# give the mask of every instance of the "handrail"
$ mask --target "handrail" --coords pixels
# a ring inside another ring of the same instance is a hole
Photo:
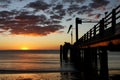
[[[112,10],[113,11],[109,13],[103,18],[95,25],[94,26],[93,28],[92,28],[79,39],[79,42],[80,40],[82,44],[89,40],[90,40],[95,37],[97,36],[95,35],[101,35],[102,36],[106,30],[110,29],[111,27],[111,29],[114,33],[115,28],[114,28],[116,24],[116,19],[117,21],[120,17],[120,4],[119,6]],[[108,27],[108,25],[110,25],[111,23],[111,26]],[[119,16],[116,16],[117,15]]]

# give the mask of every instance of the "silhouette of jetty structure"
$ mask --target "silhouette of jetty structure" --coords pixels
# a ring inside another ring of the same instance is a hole
[[[92,28],[85,34],[80,38],[78,40],[78,24],[81,24],[82,22],[82,21],[78,19],[80,18],[76,18],[76,42],[73,43],[75,44],[71,44],[66,42],[65,43],[64,45],[60,45],[60,55],[61,65],[63,61],[64,62],[72,62],[77,70],[78,70],[81,76],[81,80],[109,80],[108,65],[108,50],[111,51],[120,51],[120,4],[119,6],[112,10],[112,12],[106,14],[104,18],[103,18]],[[120,75],[116,76],[118,77],[112,77],[112,80],[118,79],[119,78],[120,80]],[[69,57],[68,58],[68,53],[71,56]]]

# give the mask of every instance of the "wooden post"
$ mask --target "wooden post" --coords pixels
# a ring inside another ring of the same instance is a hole
[[[108,56],[107,49],[105,47],[101,47],[100,50],[100,76],[101,80],[108,80],[109,76],[108,75]]]
[[[98,80],[97,77],[98,77],[97,68],[97,49],[95,48],[85,48],[84,51],[84,80]]]
[[[116,19],[116,13],[114,8],[112,11],[112,28],[111,28],[114,35],[115,31]]]
[[[92,73],[94,77],[93,76],[93,80],[98,80],[98,72],[97,59],[97,48],[91,48],[91,52],[92,60],[92,68],[93,72]]]
[[[100,36],[103,36],[104,32],[104,18],[100,21],[100,25],[99,32]]]
[[[94,26],[94,38],[96,35],[96,26]]]
[[[76,43],[78,40],[78,19],[80,18],[76,18]]]
[[[92,37],[92,29],[90,29],[90,40]]]
[[[85,48],[84,51],[84,79],[87,80],[94,80],[92,79],[91,70],[91,55],[90,48]]]
[[[68,49],[66,45],[66,43],[63,47],[63,60],[66,62],[68,62]]]
[[[64,46],[60,45],[60,60],[61,64],[62,62],[63,57],[62,59],[63,52],[63,47]]]
[[[73,64],[75,57],[74,53],[75,53],[73,44],[70,48],[70,60]]]

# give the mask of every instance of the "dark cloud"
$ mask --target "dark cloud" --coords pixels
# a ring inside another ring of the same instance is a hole
[[[22,35],[35,36],[35,35],[38,36],[43,36],[47,35],[51,33],[53,33],[59,30],[65,28],[61,25],[49,25],[43,26],[40,24],[42,26],[38,26],[34,24],[36,23],[32,23],[17,21],[8,21],[3,25],[5,26],[0,27],[0,29],[1,29],[5,30],[1,32],[0,33],[7,32],[5,31],[11,30],[9,32],[13,35]]]
[[[67,11],[69,15],[73,14],[73,13],[78,11],[80,9],[79,5],[70,5],[68,9],[67,10]]]
[[[58,10],[63,8],[63,5],[55,5],[57,6],[53,7],[53,10]]]
[[[84,6],[86,5],[83,6],[82,5],[78,11],[78,14],[88,14],[92,12],[94,10],[88,6]]]
[[[102,14],[96,14],[95,19],[99,19],[100,18]]]
[[[61,20],[63,17],[59,15],[54,15],[50,16],[51,18],[52,19],[57,19]]]
[[[76,2],[77,3],[81,3],[85,1],[86,0],[63,0],[63,2],[67,2],[72,3]]]
[[[66,15],[66,9],[60,9],[55,12],[60,15],[62,17]]]
[[[7,11],[0,11],[0,18],[8,19],[14,15],[15,14],[14,10],[13,12]]]
[[[91,17],[95,15],[95,14],[90,13],[89,12],[88,17]]]
[[[30,4],[26,4],[28,5],[24,7],[31,8],[32,8],[36,10],[44,10],[49,9],[50,5],[45,2],[41,0],[37,0],[37,1],[29,3]]]
[[[56,20],[51,21],[55,24],[59,24],[61,21],[57,20],[59,21]]]
[[[25,0],[0,0],[0,3],[11,3],[13,1],[20,1],[20,2]]]
[[[63,26],[59,24],[61,22],[58,20],[47,19],[47,18],[44,14],[40,15],[29,15],[29,12],[22,12],[21,10],[19,16],[18,13],[17,15],[15,11],[11,12],[7,11],[3,11],[1,12],[0,13],[0,22],[2,25],[0,28],[1,29],[4,31],[0,31],[0,33],[8,32],[8,31],[13,35],[20,35],[35,36],[44,36],[49,34],[52,33],[59,31],[59,30],[64,28]],[[52,18],[58,19],[60,18],[61,20],[61,17],[56,15],[52,16]],[[8,17],[12,16],[10,15],[14,15],[16,16],[9,19]]]
[[[58,31],[58,30],[63,28],[63,26],[57,25],[48,25],[50,26],[46,26],[42,27],[40,26],[36,26],[22,27],[16,27],[12,28],[11,33],[11,34],[18,35],[25,35],[38,36],[43,36],[47,35],[51,33],[53,33],[57,31]]]
[[[66,14],[66,9],[63,9],[63,5],[61,4],[62,5],[58,4],[53,7],[51,12],[54,14],[58,14],[59,16],[64,17]]]
[[[109,1],[105,0],[92,0],[93,2],[94,3],[90,3],[91,8],[95,8],[104,7],[110,3]]]
[[[71,21],[73,17],[80,15],[88,15],[88,17],[91,17],[97,19],[101,17],[101,14],[93,14],[93,11],[97,9],[98,10],[105,10],[105,6],[110,2],[106,0],[92,0],[92,3],[88,4],[88,5],[86,4],[82,5],[81,3],[85,2],[85,0],[61,0],[65,3],[61,4],[60,0],[49,0],[54,2],[53,3],[52,5],[50,1],[50,3],[46,1],[46,2],[43,0],[34,0],[33,2],[29,2],[25,7],[24,5],[22,9],[17,11],[18,10],[4,11],[0,11],[0,24],[3,24],[1,25],[0,26],[0,33],[10,32],[13,35],[32,35],[43,36],[47,35],[51,33],[58,32],[62,29],[65,28],[59,23],[63,22],[60,20],[66,19],[66,21]],[[2,6],[0,6],[1,7],[6,7],[10,4],[7,3],[12,3],[15,1],[13,0],[0,0],[1,3],[0,5],[4,5]],[[20,2],[24,0],[16,0],[16,2]],[[43,12],[43,14],[41,13],[39,12]],[[6,4],[1,4],[3,3],[5,3]],[[73,4],[70,3],[73,2]],[[70,14],[70,18],[69,16]],[[66,18],[67,16],[67,20]]]
[[[70,18],[65,21],[71,21],[73,19],[71,18]]]
[[[11,0],[0,0],[0,3],[11,3]]]
[[[0,8],[7,8],[9,6],[6,4],[0,4]]]

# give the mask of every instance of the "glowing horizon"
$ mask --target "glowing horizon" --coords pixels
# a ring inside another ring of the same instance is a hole
[[[67,32],[70,25],[73,25],[73,28],[75,28],[75,21],[76,17],[77,17],[83,20],[93,20],[98,21],[103,17],[106,15],[104,13],[111,10],[118,5],[119,5],[120,1],[120,0],[72,0],[73,3],[71,3],[71,0],[55,0],[54,2],[51,0],[0,0],[0,50],[19,50],[23,49],[36,50],[59,50],[60,45],[63,45],[65,41],[66,42],[70,42],[71,37],[70,32],[68,35]],[[80,24],[79,27],[79,38],[91,28],[95,25],[92,23],[87,23],[85,24]],[[72,30],[74,30],[73,33],[73,42],[75,42],[75,29]],[[64,3],[62,2],[65,1]]]

